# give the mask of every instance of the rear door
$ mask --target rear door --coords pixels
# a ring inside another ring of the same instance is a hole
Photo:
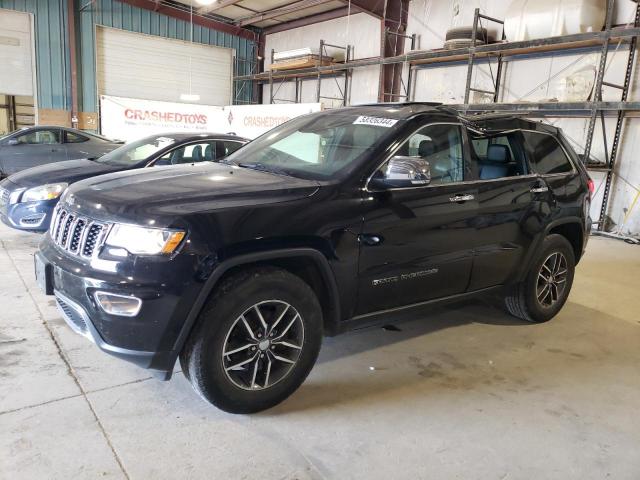
[[[474,235],[474,219],[477,212],[476,187],[467,166],[465,139],[461,125],[453,123],[431,123],[418,128],[399,148],[395,155],[419,156],[430,162],[431,182],[426,186],[367,192],[359,265],[359,289],[357,315],[418,303],[464,292],[467,287],[471,270]],[[374,175],[386,171],[386,162],[383,162]]]
[[[575,205],[578,209],[574,212],[566,212],[567,215],[581,216],[581,203],[579,199],[584,193],[584,187],[578,171],[570,161],[567,154],[555,136],[547,133],[536,131],[523,131],[530,167],[533,173],[539,175],[541,185],[548,187],[550,191],[548,196],[553,199],[555,208],[562,208],[568,205]]]
[[[19,171],[36,166],[54,162],[66,160],[66,150],[62,142],[60,129],[56,128],[36,128],[12,138],[18,142],[14,145],[2,145],[0,148],[0,165],[3,171],[6,175],[10,175]]]
[[[62,129],[64,143],[67,154],[67,159],[71,160],[78,159],[94,159],[100,157],[112,149],[106,142],[102,142],[86,135],[76,132]]]
[[[469,287],[471,291],[508,283],[517,270],[536,235],[544,225],[549,212],[549,197],[545,187],[538,176],[530,171],[521,130],[515,130],[491,135],[484,135],[469,131],[471,145],[478,176],[478,213],[475,223],[476,234],[473,267]]]

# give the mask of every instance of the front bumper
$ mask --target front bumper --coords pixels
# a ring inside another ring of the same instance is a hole
[[[170,377],[178,353],[175,346],[185,321],[202,287],[201,283],[188,280],[193,279],[192,257],[188,256],[171,259],[146,259],[147,265],[142,261],[133,264],[114,265],[111,271],[97,269],[92,263],[96,259],[75,258],[59,250],[51,241],[47,233],[36,254],[37,260],[45,265],[58,308],[68,325],[75,331],[91,340],[104,352],[153,371],[166,380]],[[94,292],[98,290],[123,295],[134,296],[142,300],[142,307],[134,318],[107,314],[95,301]]]
[[[0,207],[0,220],[5,224],[15,229],[38,232],[45,232],[49,227],[53,211],[58,202],[58,199],[33,202],[23,202],[5,205]]]
[[[133,363],[144,368],[150,368],[153,362],[154,352],[139,351],[122,348],[106,343],[94,325],[87,312],[82,305],[69,298],[59,291],[54,290],[54,294],[58,310],[69,327],[77,333],[84,336],[94,343],[102,350],[115,356]]]

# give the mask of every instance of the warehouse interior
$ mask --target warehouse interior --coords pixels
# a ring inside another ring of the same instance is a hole
[[[0,174],[4,134],[31,127],[69,128],[128,144],[141,136],[176,129],[164,112],[184,117],[180,131],[196,130],[246,137],[246,149],[288,119],[369,104],[440,104],[473,131],[477,119],[531,120],[560,128],[587,173],[593,189],[582,213],[592,221],[566,304],[549,323],[531,323],[509,315],[499,294],[465,298],[455,303],[437,303],[421,313],[323,338],[318,360],[306,381],[284,402],[256,414],[233,415],[214,407],[189,387],[190,376],[177,361],[170,381],[161,382],[147,370],[106,354],[69,327],[53,297],[44,295],[34,272],[34,254],[52,234],[20,231],[0,222],[0,477],[13,479],[68,478],[265,478],[272,479],[421,478],[526,479],[534,478],[637,479],[640,475],[640,421],[636,412],[640,394],[640,325],[635,281],[640,271],[640,93],[637,46],[640,31],[640,4],[635,0],[506,0],[0,0]],[[168,191],[167,205],[180,196]],[[219,224],[209,228],[222,236]]]

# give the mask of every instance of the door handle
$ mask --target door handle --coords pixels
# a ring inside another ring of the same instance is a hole
[[[548,191],[550,189],[546,186],[537,186],[530,189],[531,194],[532,193],[544,193]]]
[[[374,246],[378,245],[382,242],[382,238],[380,236],[372,234],[362,234],[358,236],[359,240],[359,241],[365,245],[370,246]]]
[[[464,202],[472,200],[475,198],[474,195],[470,194],[465,194],[463,195],[459,194],[449,198],[450,202],[456,203],[460,202]]]

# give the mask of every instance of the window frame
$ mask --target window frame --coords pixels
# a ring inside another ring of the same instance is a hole
[[[468,153],[468,137],[464,125],[460,122],[433,121],[420,125],[403,138],[398,144],[372,171],[367,177],[363,189],[366,193],[378,193],[382,190],[373,190],[369,189],[369,185],[373,177],[382,166],[392,159],[411,137],[427,127],[437,125],[450,125],[457,126],[460,131],[460,135],[462,151],[463,164],[463,171],[466,176],[468,174],[476,177],[477,173],[469,169],[470,163],[470,159]],[[463,181],[434,184],[421,185],[406,187],[394,187],[383,190],[385,191],[402,191],[420,189],[443,187],[466,184],[475,180],[461,180]]]
[[[529,149],[525,142],[525,152],[528,168],[535,175],[539,177],[556,177],[560,176],[573,175],[577,173],[577,169],[572,158],[561,141],[559,140],[557,136],[551,133],[528,129],[520,129],[521,132],[527,132],[537,134],[551,136],[561,149],[571,167],[571,171],[554,173],[547,173],[543,174],[534,172],[532,167]]]
[[[232,154],[247,144],[249,142],[244,142],[239,140],[233,139],[219,139],[215,141],[219,141],[224,143],[227,142],[239,144],[239,147],[235,150],[224,157],[223,158],[223,159]]]
[[[509,176],[490,179],[479,179],[479,163],[475,156],[470,160],[473,165],[474,174],[475,178],[474,182],[492,182],[536,177],[540,175],[533,172],[530,165],[528,151],[523,137],[520,142],[525,164],[528,171],[528,173],[521,175]],[[498,136],[507,135],[513,133],[520,133],[522,137],[522,132],[528,130],[517,128],[513,129],[500,131],[499,130],[494,132],[493,137]],[[475,132],[482,135],[486,135],[486,133],[478,130],[473,130]],[[468,139],[470,145],[470,149],[473,149],[471,136]],[[467,135],[469,130],[473,129],[466,127]],[[511,145],[509,150],[512,150]]]
[[[61,129],[61,133],[63,134],[63,144],[80,144],[85,143],[91,140],[90,137],[87,136],[83,134],[78,133],[64,129]],[[84,139],[78,142],[70,142],[68,141],[68,137],[69,135],[73,135],[81,138]]]
[[[201,139],[203,138],[176,145],[169,146],[166,150],[161,151],[157,153],[157,156],[148,161],[144,167],[145,168],[154,166],[156,162],[166,155],[171,153],[181,148],[185,148],[192,145],[196,145],[206,143],[210,143],[222,141],[225,142],[234,142],[240,144],[240,148],[246,144],[241,141],[233,139],[209,138]],[[210,163],[219,163],[220,159],[215,161],[211,161]],[[202,163],[207,162],[204,160],[196,163]],[[225,156],[223,159],[227,157]]]

